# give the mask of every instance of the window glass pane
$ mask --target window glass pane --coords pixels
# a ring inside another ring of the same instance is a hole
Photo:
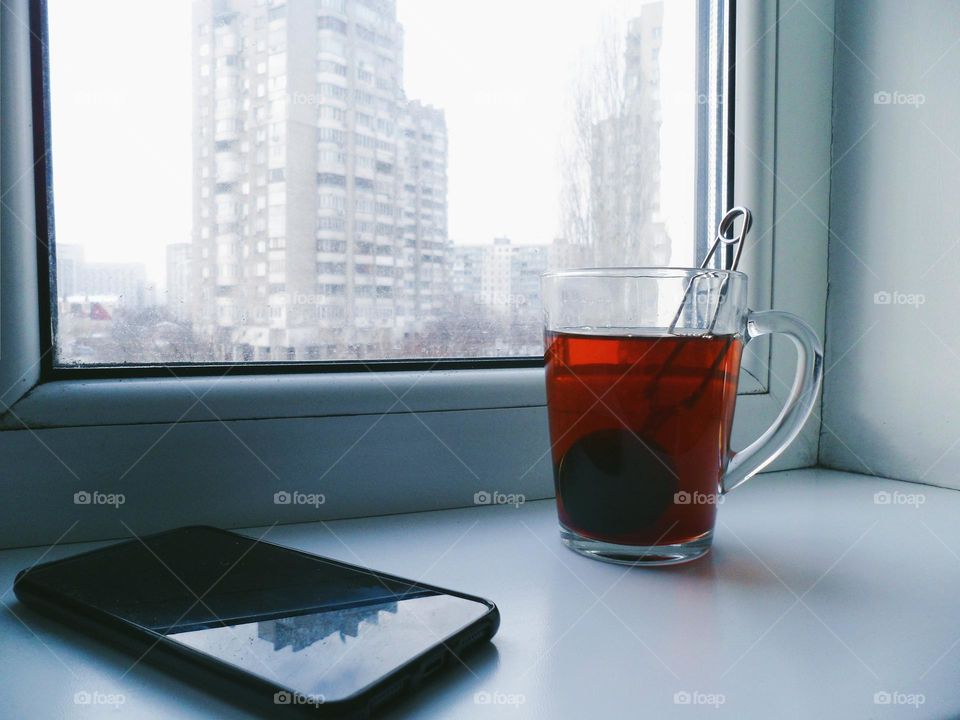
[[[720,124],[718,98],[708,87],[720,73],[719,16],[705,0],[557,2],[553,0],[164,0],[48,0],[56,241],[56,355],[59,365],[86,364],[348,360],[541,355],[539,275],[548,269],[605,265],[691,265],[703,248],[703,215],[717,211]]]

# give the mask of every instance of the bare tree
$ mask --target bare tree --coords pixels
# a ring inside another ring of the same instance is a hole
[[[659,63],[639,51],[640,34],[645,28],[660,21],[662,8],[656,3],[645,7],[642,22],[631,21],[629,32],[623,33],[622,24],[611,17],[604,21],[596,45],[582,60],[573,80],[570,99],[570,124],[566,139],[561,148],[561,218],[564,235],[568,242],[583,249],[585,262],[598,265],[663,264],[669,260],[669,242],[662,224],[654,217],[659,185],[659,101],[647,89],[650,77],[659,77]]]
[[[623,46],[614,20],[608,17],[602,24],[600,40],[592,53],[585,53],[573,78],[570,100],[570,123],[566,141],[561,148],[561,168],[562,180],[561,199],[562,225],[566,239],[571,243],[588,248],[593,248],[593,214],[599,210],[592,192],[593,169],[595,164],[595,129],[597,124],[612,117],[619,117],[624,110]]]

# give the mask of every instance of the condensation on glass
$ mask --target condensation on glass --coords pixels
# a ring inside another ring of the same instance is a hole
[[[539,276],[547,270],[592,266],[692,265],[702,244],[700,214],[717,211],[719,145],[697,141],[705,132],[718,139],[722,123],[702,121],[718,114],[723,21],[714,3],[699,0],[569,3],[527,0],[491,13],[487,3],[446,3],[439,0],[128,0],[49,0],[52,153],[56,225],[55,338],[57,364],[160,364],[194,362],[301,361],[530,356],[542,354]]]

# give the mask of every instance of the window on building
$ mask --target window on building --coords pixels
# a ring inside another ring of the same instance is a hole
[[[318,29],[323,30],[332,30],[339,33],[344,34],[347,32],[347,23],[338,18],[327,16],[321,16],[318,20]]]
[[[338,186],[342,187],[346,186],[346,177],[343,175],[331,173],[321,173],[317,175],[317,184],[323,186]]]
[[[58,366],[227,362],[353,360],[399,359],[534,356],[541,353],[539,274],[565,266],[696,265],[723,197],[722,67],[722,24],[700,12],[703,0],[595,0],[589,3],[515,3],[508,26],[481,3],[370,3],[363,0],[320,0],[316,32],[292,23],[294,4],[126,0],[47,0],[57,285],[50,292]],[[264,310],[265,275],[275,296],[337,298],[337,312]],[[62,311],[95,295],[108,312],[95,319]],[[115,33],[117,25],[137,26],[149,11],[151,33]],[[186,342],[166,342],[171,322]],[[106,13],[121,15],[108,25],[97,21]],[[360,317],[377,318],[377,323],[349,325]],[[449,63],[451,45],[465,61]],[[499,302],[522,295],[528,303]]]

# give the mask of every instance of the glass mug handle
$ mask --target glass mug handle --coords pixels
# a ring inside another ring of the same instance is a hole
[[[790,313],[774,310],[747,313],[745,341],[764,335],[781,333],[790,338],[796,347],[798,355],[795,378],[785,405],[774,422],[758,439],[742,450],[733,454],[721,482],[721,492],[726,493],[737,487],[775,460],[797,436],[814,407],[823,378],[823,351],[821,343],[812,329],[805,321]]]

